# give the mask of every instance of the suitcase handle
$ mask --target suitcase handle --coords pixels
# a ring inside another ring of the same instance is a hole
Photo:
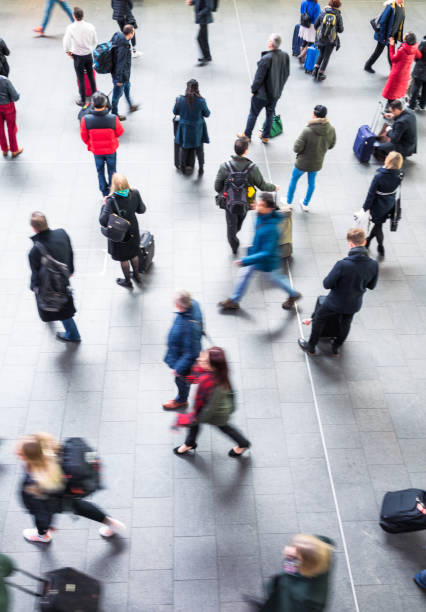
[[[34,596],[40,598],[44,596],[36,592],[30,590],[15,583],[4,580],[4,583],[10,586]],[[18,568],[14,568],[15,572],[18,572],[23,574],[46,585],[50,582],[49,581],[24,570]]]
[[[378,103],[377,109],[373,117],[373,120],[371,125],[371,129],[374,134],[376,134],[380,118],[384,111],[384,104],[380,99]]]

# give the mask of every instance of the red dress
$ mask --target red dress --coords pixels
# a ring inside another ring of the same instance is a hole
[[[421,58],[422,54],[418,49],[418,44],[410,45],[403,43],[395,53],[395,45],[389,46],[389,53],[392,64],[391,71],[382,93],[383,97],[388,100],[394,100],[404,97],[407,93],[411,69],[412,64],[415,58]]]

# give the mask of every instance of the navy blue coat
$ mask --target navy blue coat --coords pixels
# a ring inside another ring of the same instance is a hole
[[[371,183],[363,208],[365,211],[370,210],[373,223],[383,223],[394,208],[395,205],[396,191],[403,177],[401,170],[389,169],[382,167],[377,170]]]
[[[184,95],[177,97],[173,113],[180,116],[175,138],[175,143],[186,149],[190,149],[200,147],[202,143],[209,143],[207,127],[204,117],[208,117],[210,113],[204,98],[195,96],[192,105],[187,101]]]
[[[187,375],[200,353],[201,349],[201,340],[203,328],[203,322],[201,310],[199,304],[196,300],[192,299],[192,305],[190,309],[186,311],[177,313],[174,321],[168,336],[168,348],[164,360],[167,365],[181,375]]]
[[[127,40],[122,32],[116,32],[111,39],[113,44],[115,45],[114,54],[114,59],[112,77],[114,83],[122,83],[130,81],[131,67],[132,56],[131,55],[131,44],[130,40]]]
[[[394,2],[387,5],[381,15],[378,23],[379,29],[374,35],[375,40],[379,42],[384,45],[388,45],[388,40],[391,34],[395,18],[395,11]],[[403,31],[404,19],[401,26],[401,27],[398,33],[397,32],[396,40],[400,42],[403,38]]]
[[[211,0],[193,0],[194,7],[195,13],[195,23],[200,24],[208,24],[213,22],[212,8]]]
[[[338,313],[343,314],[352,314],[357,312],[361,309],[362,303],[362,298],[367,288],[372,290],[376,285],[378,277],[378,263],[369,257],[366,247],[355,247],[350,250],[347,257],[337,262],[324,280],[323,285],[325,289],[331,289],[330,293],[326,297],[324,305]]]

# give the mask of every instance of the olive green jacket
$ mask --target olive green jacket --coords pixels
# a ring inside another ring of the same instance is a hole
[[[248,176],[249,185],[262,191],[271,192],[275,191],[276,186],[273,184],[265,181],[257,165],[254,165],[252,169],[249,171]],[[222,163],[217,174],[214,187],[217,193],[222,193],[223,191],[226,179],[229,173],[225,163]],[[244,171],[251,162],[248,158],[236,155],[232,155],[231,162],[236,171]],[[254,201],[255,197],[255,192],[249,199],[250,203]]]
[[[298,170],[305,172],[315,172],[321,170],[326,152],[334,147],[336,143],[336,135],[334,127],[330,124],[327,118],[317,118],[309,121],[307,125],[296,140],[293,149],[297,155],[295,165]]]

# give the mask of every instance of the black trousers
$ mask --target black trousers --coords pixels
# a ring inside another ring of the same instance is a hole
[[[180,162],[182,169],[189,167],[193,168],[194,164],[194,151],[197,158],[200,170],[204,165],[204,150],[203,143],[198,147],[192,148],[181,148]]]
[[[316,64],[319,68],[320,73],[321,72],[325,72],[326,69],[330,58],[334,48],[334,45],[324,45],[320,47],[320,51]]]
[[[119,18],[117,21],[121,31],[123,31],[124,26],[128,24],[133,25],[135,20],[133,16],[130,17],[129,20],[125,17],[126,18]],[[134,48],[136,45],[136,31],[135,29],[135,33],[131,40],[131,43]]]
[[[227,235],[228,241],[234,254],[236,254],[240,243],[238,238],[236,234],[240,231],[245,218],[247,213],[239,214],[235,214],[226,209],[225,211],[226,215],[227,231]]]
[[[199,24],[199,32],[197,38],[198,43],[204,60],[212,60],[211,56],[210,51],[208,39],[208,24]]]
[[[85,90],[84,75],[86,70],[92,92],[92,95],[97,89],[95,79],[93,75],[93,59],[92,54],[88,54],[83,56],[73,55],[74,66],[78,81],[79,90],[80,96],[81,101],[85,102],[86,98]]]
[[[413,79],[410,102],[409,107],[414,110],[416,107],[416,103],[420,95],[419,103],[420,108],[424,109],[426,105],[426,81],[418,79]]]
[[[384,238],[383,231],[383,223],[384,222],[380,223],[379,222],[374,224],[372,229],[367,239],[368,245],[375,236],[379,245],[383,245]]]
[[[250,443],[237,429],[230,425],[225,425],[223,426],[217,426],[221,431],[235,441],[240,448],[247,448]],[[195,445],[200,426],[198,424],[194,424],[189,427],[188,433],[186,437],[185,444],[192,447]]]
[[[389,47],[388,45],[377,42],[376,48],[375,49],[372,54],[368,59],[365,64],[366,69],[367,68],[371,68],[373,65],[381,55],[386,46],[388,50],[387,53],[389,65],[391,65],[390,57],[389,52]]]
[[[323,334],[323,331],[328,320],[339,315],[336,311],[330,309],[326,306],[322,305],[316,312],[312,322],[312,328],[310,337],[308,343],[313,350]],[[340,327],[340,331],[339,335],[334,342],[335,347],[341,346],[346,339],[349,333],[352,320],[354,315],[352,314],[340,314],[341,320]]]

